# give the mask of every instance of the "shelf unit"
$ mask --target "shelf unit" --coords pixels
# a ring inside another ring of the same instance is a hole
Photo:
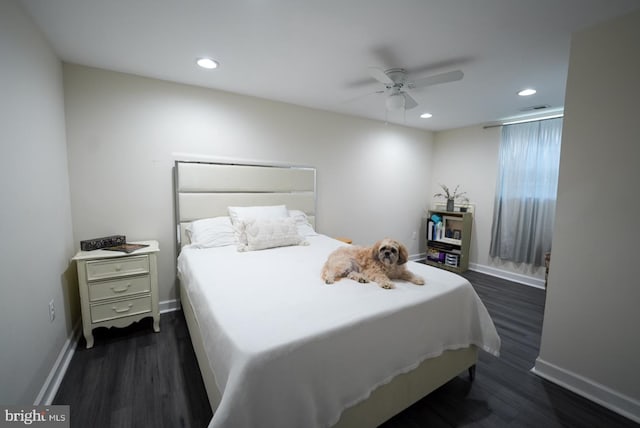
[[[435,210],[430,210],[428,215],[426,229],[427,239],[426,252],[427,256],[425,262],[426,264],[458,273],[468,270],[470,245],[473,217],[472,213],[466,212],[458,212]],[[440,217],[442,221],[442,226],[439,234],[433,227],[434,222],[431,219],[434,214]]]

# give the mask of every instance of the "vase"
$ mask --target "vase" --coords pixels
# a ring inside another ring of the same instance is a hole
[[[452,212],[454,211],[454,199],[447,199],[446,210]]]

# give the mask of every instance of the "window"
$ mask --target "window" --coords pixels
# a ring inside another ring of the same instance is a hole
[[[499,155],[499,168],[495,198],[490,255],[505,260],[543,266],[545,253],[550,251],[555,213],[562,127],[562,118],[556,118],[532,122],[503,126]]]

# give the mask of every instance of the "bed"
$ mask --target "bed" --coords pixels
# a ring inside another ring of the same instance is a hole
[[[176,224],[181,302],[207,393],[214,415],[209,427],[329,427],[375,427],[474,365],[480,349],[498,356],[501,341],[484,306],[466,279],[449,272],[409,261],[409,269],[427,279],[424,287],[398,281],[396,290],[384,290],[373,284],[360,284],[345,279],[333,285],[323,284],[319,272],[329,253],[345,243],[315,232],[316,185],[315,168],[265,165],[177,162],[175,166]],[[259,228],[281,222],[296,228],[298,240],[293,244],[262,248],[253,238],[239,244],[237,234],[238,224]],[[274,220],[237,219],[241,214],[274,216]],[[205,246],[201,242],[214,236],[200,224],[215,224],[215,237]],[[293,220],[274,215],[283,207]],[[227,217],[232,224],[233,232],[228,231]]]

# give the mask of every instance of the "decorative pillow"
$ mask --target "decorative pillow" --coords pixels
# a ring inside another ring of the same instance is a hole
[[[287,217],[290,216],[285,205],[275,205],[273,206],[259,206],[237,207],[229,206],[228,210],[231,221],[234,226],[237,226],[242,219],[271,219]]]
[[[237,244],[237,239],[235,234],[235,230],[231,222],[230,216],[219,217],[197,220],[189,224],[186,228],[186,232],[189,236],[191,242],[195,247],[202,248],[218,247]]]
[[[315,231],[313,227],[310,223],[307,216],[303,211],[297,210],[289,210],[289,216],[295,219],[299,234],[304,237],[311,236],[316,236],[318,235]]]
[[[275,205],[273,206],[256,206],[240,207],[232,206],[228,207],[228,211],[231,218],[231,221],[235,229],[235,236],[239,246],[247,246],[247,239],[242,222],[243,220],[258,219],[271,219],[284,218],[290,216],[285,205]]]
[[[299,235],[295,220],[296,219],[289,217],[284,218],[268,219],[247,219],[241,220],[239,226],[240,232],[246,236],[246,243],[242,242],[238,244],[238,251],[252,251],[278,247],[298,245],[309,245],[302,236]]]

